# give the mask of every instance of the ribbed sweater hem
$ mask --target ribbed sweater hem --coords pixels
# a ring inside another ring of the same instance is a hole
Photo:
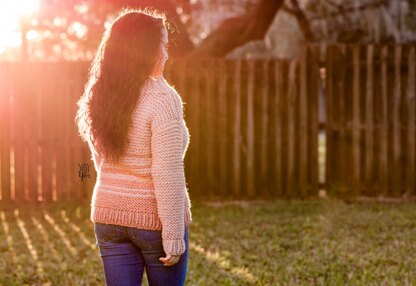
[[[139,212],[135,212],[115,209],[97,206],[92,206],[91,211],[90,220],[94,223],[99,223],[112,224],[151,230],[162,230],[162,225],[159,216],[156,214]],[[185,213],[184,222],[186,226],[192,223],[192,217],[189,209]]]

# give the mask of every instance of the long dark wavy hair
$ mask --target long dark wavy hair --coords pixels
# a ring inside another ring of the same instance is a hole
[[[131,117],[139,96],[143,82],[150,76],[159,58],[159,50],[163,28],[169,29],[170,25],[166,20],[165,13],[147,7],[143,9],[123,8],[110,26],[104,33],[95,56],[89,69],[88,80],[85,85],[84,92],[77,102],[78,108],[75,119],[81,139],[85,141],[90,140],[99,156],[117,163],[129,143],[128,136],[128,131],[131,124]]]

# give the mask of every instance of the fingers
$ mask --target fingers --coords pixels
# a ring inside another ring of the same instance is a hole
[[[160,261],[164,263],[164,266],[170,266],[174,265],[179,262],[180,255],[174,255],[168,254],[166,255],[168,256],[159,258]]]
[[[158,260],[162,261],[164,264],[164,266],[171,266],[177,263],[178,263],[180,256],[178,256],[167,254],[167,255],[164,259],[163,257]]]

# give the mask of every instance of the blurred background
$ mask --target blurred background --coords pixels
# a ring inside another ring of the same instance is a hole
[[[215,1],[94,1],[27,0],[20,2],[1,1],[0,49],[2,117],[1,134],[2,200],[54,201],[64,197],[89,199],[94,185],[95,173],[87,146],[79,139],[74,121],[77,100],[82,93],[89,67],[103,33],[122,7],[151,7],[165,12],[172,28],[169,37],[171,42],[165,76],[177,88],[185,102],[185,113],[193,139],[186,161],[189,185],[195,197],[212,198],[301,197],[333,194],[337,196],[366,195],[407,196],[414,192],[415,161],[414,156],[414,44],[416,40],[416,1],[394,0],[303,1],[299,0]],[[86,170],[91,173],[89,180],[78,180],[80,176]]]
[[[416,252],[414,239],[416,215],[413,201],[416,191],[416,54],[416,0],[140,0],[14,0],[0,3],[0,285],[73,285],[102,285],[102,275],[89,214],[89,205],[97,174],[87,144],[80,139],[75,122],[76,102],[83,93],[90,65],[104,31],[123,7],[150,7],[165,12],[171,26],[169,56],[164,76],[182,97],[191,140],[185,159],[185,174],[196,221],[192,229],[189,285],[320,285],[416,284],[415,258],[407,254]]]
[[[90,1],[27,0],[21,2],[1,1],[0,47],[2,118],[1,124],[2,152],[1,200],[54,201],[60,197],[89,198],[94,184],[95,170],[91,169],[90,180],[79,180],[79,173],[92,165],[87,145],[79,139],[74,121],[77,100],[82,93],[90,63],[105,29],[122,7],[151,7],[165,12],[172,27],[169,37],[171,42],[165,76],[177,88],[185,102],[185,114],[193,138],[186,161],[189,184],[194,196],[225,198],[262,197],[299,197],[325,195],[329,192],[347,196],[351,194],[405,196],[413,192],[415,184],[414,135],[414,45],[416,37],[416,5],[414,1],[396,0],[350,0],[302,1],[298,0],[190,1],[171,0],[161,1]]]
[[[119,1],[94,1],[25,0],[20,2],[6,1],[1,2],[0,59],[7,61],[31,60],[36,61],[91,60],[104,30],[115,16],[120,8],[124,6],[138,7],[143,6],[151,6],[166,12],[177,30],[171,37],[173,44],[169,52],[173,58],[182,58],[190,55],[206,57],[239,58],[268,58],[291,59],[298,55],[300,46],[304,43],[317,43],[325,45],[336,43],[372,43],[376,44],[397,43],[413,43],[416,39],[415,2],[410,0],[327,0],[323,1],[309,0],[280,0],[270,1],[248,0],[194,0],[144,1],[137,0]]]

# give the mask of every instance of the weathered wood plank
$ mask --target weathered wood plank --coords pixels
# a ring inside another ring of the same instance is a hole
[[[347,139],[346,132],[346,118],[347,100],[346,87],[347,83],[346,76],[347,78],[346,69],[346,59],[347,47],[345,44],[337,45],[336,54],[336,65],[334,69],[336,80],[336,92],[333,97],[336,108],[334,111],[336,115],[336,141],[334,142],[338,155],[338,161],[336,158],[332,158],[336,166],[335,170],[336,174],[337,191],[341,196],[346,196],[348,187],[348,183],[346,179],[346,172],[349,159],[347,155],[347,148],[348,148],[346,140]]]
[[[275,184],[276,190],[272,193],[275,195],[283,195],[283,190],[282,173],[284,169],[283,165],[282,154],[282,142],[283,144],[282,135],[282,99],[284,90],[283,89],[283,66],[281,62],[277,60],[273,60],[274,66],[275,93],[274,106],[275,114],[274,112],[275,130],[275,138],[274,136],[275,144],[275,174]]]
[[[295,176],[295,170],[296,166],[295,159],[295,143],[296,145],[295,136],[295,109],[297,93],[297,83],[296,85],[298,64],[297,60],[292,60],[289,65],[289,87],[288,85],[287,112],[288,116],[287,117],[287,130],[287,168],[287,188],[289,196],[293,197],[297,195],[298,188],[297,179]]]
[[[334,179],[333,174],[333,165],[331,154],[333,154],[333,126],[333,122],[334,118],[332,108],[333,102],[332,98],[334,93],[334,89],[333,84],[334,78],[333,74],[334,48],[333,46],[327,46],[325,57],[326,67],[325,92],[325,115],[326,121],[325,125],[326,147],[325,170],[325,186],[328,193],[333,193],[333,183]]]
[[[361,142],[360,137],[360,128],[361,124],[360,119],[360,69],[360,48],[357,46],[353,46],[353,89],[352,124],[352,137],[353,145],[352,156],[353,172],[352,176],[353,194],[355,196],[360,194],[360,174],[361,170],[360,161],[361,152],[360,151]],[[329,157],[333,154],[328,154]]]
[[[402,94],[401,76],[402,48],[401,46],[395,46],[394,51],[394,83],[393,106],[393,112],[392,116],[393,124],[393,162],[392,166],[393,168],[392,172],[393,180],[393,194],[398,195],[401,183],[400,179],[401,175],[400,170],[401,170],[400,163],[400,154],[401,150],[400,146],[401,138],[401,133],[400,110],[400,101]]]
[[[388,159],[388,85],[388,71],[387,73],[388,65],[388,47],[383,45],[381,52],[381,100],[381,107],[380,114],[381,118],[380,133],[379,143],[380,141],[380,153],[379,172],[382,186],[381,191],[382,194],[387,195],[388,193],[388,172],[389,168]]]
[[[300,54],[300,76],[299,85],[300,83],[299,92],[299,102],[298,102],[300,110],[299,115],[299,145],[300,143],[298,156],[299,156],[299,193],[301,197],[306,197],[307,193],[307,173],[308,159],[307,148],[310,143],[310,139],[308,137],[307,127],[308,121],[308,110],[309,104],[308,97],[307,93],[308,89],[307,71],[308,55],[307,47],[303,47]]]
[[[199,86],[200,86],[200,74],[193,74],[189,68],[190,67],[194,68],[194,64],[191,64],[188,60],[187,68],[188,66],[187,76],[188,74],[188,83],[191,82],[190,87],[187,91],[189,95],[192,99],[192,123],[190,127],[193,138],[194,143],[192,157],[192,168],[195,170],[199,170],[193,173],[192,179],[194,183],[193,188],[197,195],[201,195],[206,192],[209,193],[209,191],[204,184],[205,182],[205,176],[206,172],[201,172],[201,166],[204,166],[205,162],[201,161],[200,160],[203,155],[202,142],[201,138],[202,134],[201,126],[202,120],[201,116],[201,112],[203,109],[201,103],[201,94]]]
[[[253,198],[255,195],[255,168],[254,161],[255,151],[254,146],[255,140],[254,109],[254,89],[255,85],[254,78],[254,73],[255,63],[253,59],[247,60],[248,66],[247,99],[247,127],[246,131],[247,135],[247,142],[246,146],[247,148],[246,157],[247,163],[246,168],[247,168],[246,172],[247,186],[247,194],[249,198]]]
[[[218,121],[219,133],[217,139],[219,140],[218,144],[219,149],[218,156],[219,156],[218,165],[220,188],[219,196],[226,196],[229,190],[227,188],[228,183],[227,168],[227,153],[226,155],[228,141],[227,130],[228,132],[227,109],[227,80],[227,70],[226,61],[222,60],[216,60],[215,62],[218,67],[219,72],[218,75],[218,97]],[[213,113],[212,116],[215,117],[215,111],[210,111]],[[217,104],[213,103],[214,107]]]
[[[269,90],[269,61],[264,59],[262,63],[261,92],[261,114],[260,112],[261,120],[260,147],[260,177],[262,185],[259,191],[259,195],[265,195],[269,193],[270,188],[268,184],[267,172],[269,164],[268,165],[269,160],[268,153],[269,153],[268,144],[268,134],[267,134],[269,122],[268,104]]]
[[[308,53],[307,67],[308,85],[308,102],[309,116],[307,124],[308,129],[310,130],[308,147],[308,172],[309,176],[307,184],[308,184],[308,195],[317,195],[319,188],[319,160],[318,153],[319,147],[318,143],[319,135],[319,89],[321,78],[320,80],[319,61],[319,47],[315,46],[309,46],[307,51]]]
[[[374,126],[373,119],[374,113],[373,98],[374,94],[373,92],[374,88],[373,86],[374,82],[373,81],[374,73],[373,69],[374,61],[374,45],[368,45],[367,47],[366,70],[367,74],[366,87],[366,119],[365,117],[366,125],[366,130],[365,135],[366,144],[365,173],[366,187],[372,194],[373,192],[372,186],[373,180],[373,176],[374,158],[373,154],[375,146],[374,145]]]
[[[45,65],[44,71],[44,76],[41,81],[41,104],[40,117],[41,115],[40,124],[40,130],[41,166],[41,181],[42,203],[48,203],[52,201],[52,165],[51,158],[53,157],[52,153],[51,144],[51,120],[50,116],[52,112],[52,108],[56,108],[51,104],[52,97],[57,95],[53,94],[49,80],[53,77],[54,73],[53,66],[49,65]]]
[[[12,63],[1,63],[0,66],[0,132],[1,138],[0,145],[1,183],[0,193],[1,195],[2,201],[7,203],[11,201],[11,179],[10,158],[11,147],[10,136],[10,114],[11,90],[12,86],[10,85],[11,81],[11,73]]]
[[[40,78],[42,74],[38,72],[40,66],[32,65],[30,72],[30,82],[31,92],[30,96],[26,99],[30,107],[27,111],[29,120],[30,128],[28,136],[28,173],[28,200],[33,203],[38,202],[38,198],[40,187],[40,178],[38,170],[39,164],[38,147],[40,122],[40,98],[41,94],[40,85]]]
[[[217,63],[213,60],[208,59],[204,61],[205,69],[203,73],[204,95],[202,99],[205,103],[202,113],[204,122],[203,130],[204,130],[202,138],[205,144],[200,146],[201,147],[201,155],[203,155],[206,160],[206,181],[205,185],[209,187],[209,192],[213,194],[218,195],[221,187],[216,176],[219,175],[218,169],[218,157],[214,155],[216,152],[216,144],[222,138],[219,138],[217,121],[218,113],[217,115],[215,109],[220,95],[217,94],[213,85],[215,84],[215,76],[212,71]],[[206,152],[202,150],[206,148]]]
[[[415,180],[415,151],[416,147],[415,140],[416,142],[415,136],[416,132],[415,127],[415,122],[416,118],[415,111],[416,106],[415,102],[416,92],[415,93],[416,85],[416,74],[415,47],[413,46],[410,50],[408,58],[408,75],[407,80],[408,84],[407,89],[408,126],[407,127],[407,156],[408,160],[407,169],[407,174],[406,191],[407,195],[414,195],[416,191]]]
[[[13,89],[12,120],[13,132],[13,157],[12,159],[14,172],[12,176],[14,180],[14,196],[16,202],[23,202],[26,200],[25,195],[25,133],[26,130],[25,125],[26,116],[25,109],[27,109],[26,102],[27,102],[26,97],[28,97],[28,88],[26,84],[25,85],[19,84],[23,81],[27,82],[29,77],[28,75],[27,68],[28,68],[26,63],[22,63],[16,66],[12,73],[13,79]]]
[[[242,133],[241,113],[242,109],[241,98],[241,80],[242,60],[238,59],[234,65],[234,73],[233,84],[235,101],[234,108],[234,113],[233,136],[233,195],[236,197],[240,197],[241,189],[241,160],[242,137],[241,131]]]

